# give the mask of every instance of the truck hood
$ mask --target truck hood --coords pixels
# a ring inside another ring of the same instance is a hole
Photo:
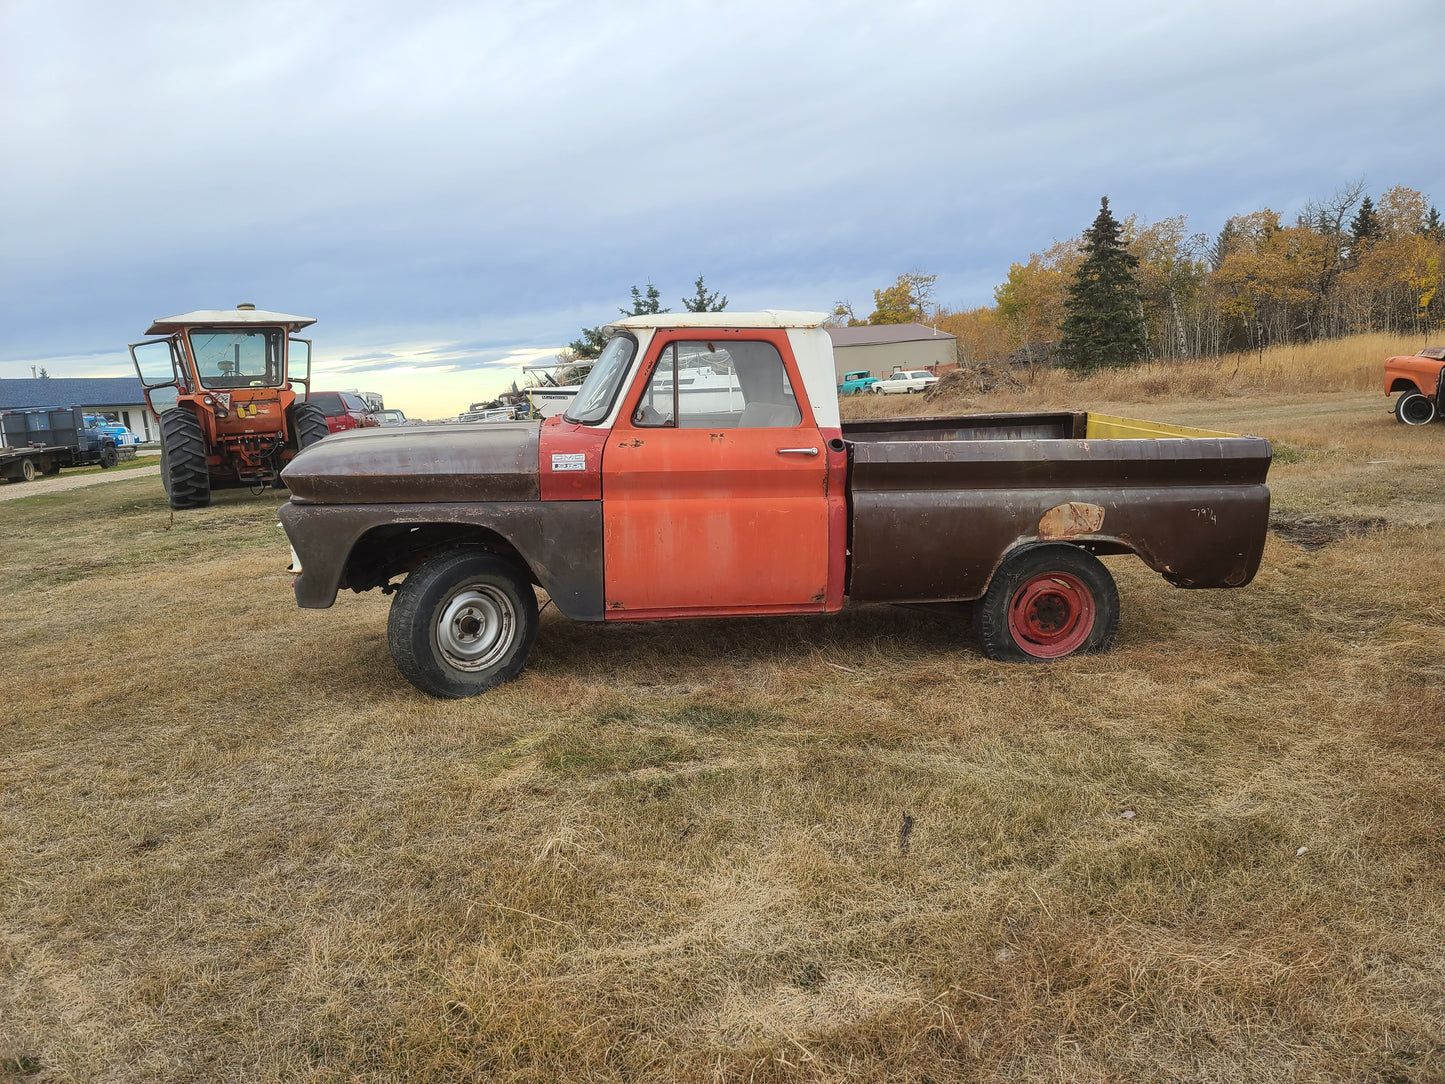
[[[514,501],[539,499],[539,421],[358,429],[332,434],[299,453],[281,473],[296,503],[346,504]]]

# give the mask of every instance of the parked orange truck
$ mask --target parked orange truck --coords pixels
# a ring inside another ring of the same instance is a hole
[[[1238,587],[1250,582],[1260,562],[1268,526],[1268,441],[1077,411],[842,421],[825,313],[674,313],[623,319],[564,414],[532,422],[369,429],[336,434],[299,452],[282,473],[292,496],[279,515],[291,543],[296,600],[305,608],[329,608],[341,588],[395,592],[386,631],[392,658],[407,680],[436,697],[471,696],[518,674],[538,633],[537,585],[566,617],[590,622],[836,613],[846,600],[920,604],[973,601],[973,626],[983,651],[997,659],[1037,662],[1108,648],[1118,623],[1118,590],[1099,556],[1133,553],[1178,587]]]
[[[1427,347],[1415,355],[1390,357],[1385,360],[1385,390],[1388,395],[1399,394],[1394,410],[1397,420],[1408,425],[1426,425],[1441,417],[1442,391],[1445,391],[1445,347]]]

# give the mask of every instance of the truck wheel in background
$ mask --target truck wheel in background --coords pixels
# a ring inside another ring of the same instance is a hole
[[[108,442],[102,445],[99,455],[98,464],[103,469],[108,469],[116,465],[119,458],[117,449],[113,443]]]
[[[18,477],[12,477],[12,481],[31,482],[36,478],[37,473],[35,465],[32,459],[27,457],[21,460],[19,466],[19,473]]]
[[[162,481],[172,509],[181,510],[206,507],[210,502],[210,485],[203,432],[196,416],[187,409],[176,407],[164,411],[160,416]]]
[[[523,667],[535,641],[538,625],[538,610],[535,592],[524,570],[496,555],[480,549],[461,549],[432,557],[409,573],[394,597],[388,619],[388,646],[399,672],[419,690],[440,698],[460,698],[473,696],[516,677]]]
[[[1437,413],[1437,404],[1417,391],[1402,394],[1396,404],[1395,413],[1398,420],[1406,425],[1426,425],[1435,420]]]
[[[320,407],[312,403],[298,401],[291,406],[289,424],[294,436],[295,445],[298,450],[304,449],[327,436],[329,432],[325,416]]]
[[[1077,653],[1092,653],[1108,649],[1117,631],[1119,608],[1117,588],[1109,571],[1096,557],[1070,544],[1031,546],[1007,558],[995,574],[986,593],[974,608],[975,633],[986,656],[999,661],[1043,662]]]
[[[52,455],[47,458],[43,469],[43,473],[48,476],[60,475],[61,465],[58,456]]]

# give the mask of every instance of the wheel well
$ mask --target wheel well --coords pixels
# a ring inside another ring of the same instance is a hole
[[[1392,383],[1388,394],[1407,391],[1412,392],[1419,390],[1415,383],[1409,379],[1397,377]]]
[[[358,592],[386,586],[392,578],[405,574],[430,557],[451,549],[475,547],[497,554],[516,564],[533,583],[539,583],[523,556],[508,540],[495,531],[472,524],[439,523],[403,524],[381,526],[370,529],[353,545],[342,574],[342,585]]]

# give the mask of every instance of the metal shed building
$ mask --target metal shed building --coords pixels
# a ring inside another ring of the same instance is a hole
[[[939,365],[952,366],[957,362],[957,348],[955,336],[918,323],[893,325],[870,325],[827,329],[832,340],[836,372],[840,380],[844,373],[866,370],[873,376],[883,377],[897,369],[933,369]]]

